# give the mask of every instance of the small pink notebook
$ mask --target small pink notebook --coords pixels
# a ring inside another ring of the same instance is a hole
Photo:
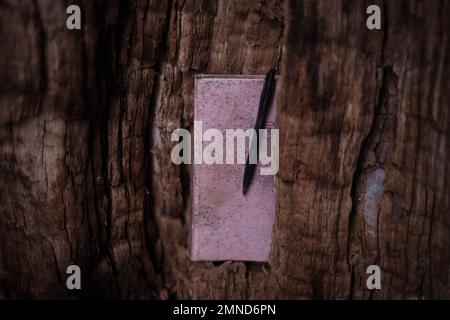
[[[232,260],[264,262],[268,260],[275,212],[274,176],[266,176],[260,175],[259,164],[247,194],[243,195],[242,188],[245,164],[193,164],[193,209],[190,250],[192,260],[211,261]],[[264,82],[264,76],[211,76],[203,75],[196,77],[194,97],[194,121],[202,121],[203,132],[210,128],[217,128],[223,133],[225,146],[225,129],[248,129],[254,127],[259,105],[259,101]],[[275,124],[276,98],[274,98],[267,120],[266,128],[273,128]],[[224,160],[226,151],[224,146]],[[204,147],[209,142],[204,142]]]

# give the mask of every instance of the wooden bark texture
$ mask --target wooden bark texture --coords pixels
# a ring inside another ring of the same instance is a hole
[[[170,160],[170,134],[177,127],[191,127],[193,78],[197,73],[240,74],[262,74],[279,61],[283,28],[283,5],[278,1],[221,1],[199,0],[171,1],[99,1],[1,0],[1,67],[3,82],[0,98],[0,298],[87,298],[98,297],[131,299],[136,298],[268,298],[273,292],[261,265],[233,262],[218,265],[190,262],[187,247],[190,211],[189,168],[174,166]],[[83,290],[70,294],[65,286],[66,268],[72,263],[80,265],[83,276]],[[83,14],[83,30],[69,32],[66,27],[66,9],[69,4],[79,4]]]
[[[197,0],[100,0],[94,1],[0,0],[0,74],[3,80],[0,92],[0,298],[236,299],[305,298],[450,298],[449,87],[449,56],[450,4],[443,0],[427,2],[409,0],[391,1]],[[276,180],[277,208],[270,262],[266,264],[239,262],[191,262],[188,255],[188,234],[191,212],[190,167],[172,165],[170,133],[178,127],[192,129],[193,81],[195,74],[264,74],[272,66],[279,66],[281,77],[278,116],[280,131],[280,171]],[[370,32],[365,27],[367,5],[376,3],[382,8],[383,30]],[[66,267],[74,262],[82,268],[83,290],[71,292],[66,289]],[[66,7],[78,3],[83,12],[83,30],[66,30]],[[382,269],[382,290],[365,290],[366,268],[375,263]]]
[[[291,298],[364,299],[411,299],[450,298],[449,171],[450,167],[449,56],[448,52],[450,7],[447,1],[422,2],[418,1],[290,1],[286,5],[286,36],[282,70],[283,92],[280,98],[278,118],[280,129],[280,169],[277,188],[277,211],[272,251],[272,271],[286,296]],[[362,14],[370,4],[379,4],[383,14],[383,29],[371,31],[364,28],[366,16]],[[366,287],[366,268],[377,264],[382,270],[382,290],[369,291]]]

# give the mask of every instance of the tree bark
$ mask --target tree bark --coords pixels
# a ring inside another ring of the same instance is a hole
[[[262,74],[279,59],[283,26],[282,8],[278,1],[220,1],[198,0],[176,1],[75,1],[83,11],[83,27],[81,31],[68,31],[65,24],[68,2],[45,0],[29,1],[1,0],[1,27],[3,39],[1,46],[4,85],[1,92],[0,137],[0,284],[0,298],[62,298],[66,297],[151,298],[229,298],[268,297],[271,291],[261,280],[265,275],[261,266],[237,262],[216,266],[211,263],[193,263],[189,261],[187,246],[190,211],[189,167],[176,167],[170,162],[171,132],[178,127],[190,127],[192,120],[192,95],[194,75],[198,73],[245,74]],[[65,286],[66,268],[72,263],[80,265],[83,276],[83,291],[70,294]]]
[[[448,229],[450,220],[449,199],[450,139],[448,31],[450,8],[446,0],[427,3],[416,1],[290,1],[286,4],[286,51],[283,57],[282,82],[278,119],[280,129],[280,171],[278,175],[278,200],[272,252],[272,269],[283,293],[292,298],[384,298],[410,299],[449,298],[450,234]],[[371,3],[382,7],[383,23],[382,30],[369,31],[365,26],[365,10]],[[371,265],[378,265],[382,272],[382,290],[369,291],[366,287],[366,268]]]
[[[449,55],[450,5],[445,1],[343,1],[211,0],[60,1],[44,0],[0,0],[0,74],[3,80],[0,92],[0,299],[30,298],[217,299],[321,298],[450,298],[449,167]],[[264,74],[272,66],[280,65],[282,78],[277,112],[280,131],[280,171],[276,180],[277,209],[269,264],[241,262],[191,262],[188,255],[188,232],[191,213],[190,167],[172,165],[170,135],[175,128],[192,128],[193,83],[195,74]],[[365,10],[369,4],[381,5],[383,18],[383,30],[368,31],[365,26]],[[73,3],[81,6],[83,17],[82,31],[66,30],[66,8]],[[66,269],[71,263],[82,267],[82,291],[66,290]],[[382,269],[382,290],[366,290],[366,268],[375,263]]]

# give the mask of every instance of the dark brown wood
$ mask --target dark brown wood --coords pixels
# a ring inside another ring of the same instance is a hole
[[[285,298],[406,298],[411,299],[434,298],[449,298],[450,237],[449,184],[449,123],[449,3],[445,1],[424,2],[416,1],[290,1],[286,5],[286,39],[282,73],[283,87],[278,114],[281,131],[281,152],[277,191],[278,201],[271,265]],[[365,9],[370,4],[377,4],[383,9],[383,30],[368,31],[365,27]],[[374,264],[379,265],[382,272],[382,290],[369,292],[366,287],[366,268]]]
[[[450,4],[445,1],[327,1],[229,0],[198,0],[72,1],[83,9],[83,30],[66,30],[66,2],[46,0],[0,0],[0,168],[0,299],[33,298],[87,298],[98,297],[132,299],[203,298],[240,299],[295,298],[450,298],[449,167],[449,56]],[[236,262],[214,263],[190,262],[187,248],[190,213],[190,167],[172,165],[170,133],[178,127],[191,128],[193,79],[196,74],[263,74],[280,64],[281,81],[278,116],[280,129],[281,167],[276,181],[277,207],[270,264]],[[382,7],[383,28],[380,32],[365,29],[365,8],[372,3]],[[82,268],[83,290],[70,292],[65,288],[66,269],[72,262]],[[365,289],[366,267],[377,263],[382,269],[382,289],[373,293]]]
[[[61,1],[1,0],[1,67],[3,83],[0,100],[0,298],[94,297],[127,298],[225,298],[268,297],[273,290],[262,280],[265,274],[262,266],[236,262],[216,266],[211,263],[190,263],[187,250],[189,210],[189,168],[175,166],[170,162],[171,132],[177,127],[189,127],[191,122],[193,76],[198,73],[229,73],[263,74],[279,60],[283,27],[283,9],[278,1],[217,1],[201,0],[173,1],[74,1],[82,7],[83,31],[67,31],[66,26],[66,4]],[[66,269],[71,262],[80,265],[83,273],[83,291],[70,293],[65,289]]]

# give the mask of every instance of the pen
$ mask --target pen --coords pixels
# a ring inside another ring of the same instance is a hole
[[[253,143],[256,143],[256,151],[257,153],[256,158],[258,163],[259,138],[259,129],[262,129],[265,125],[266,118],[274,95],[275,87],[275,69],[270,69],[266,76],[260,99],[257,117],[255,125],[256,137],[256,142],[252,139],[249,151],[246,162],[244,175],[243,186],[243,194],[245,195],[247,192],[255,170],[257,165],[257,163],[250,163],[250,153],[253,149]]]

